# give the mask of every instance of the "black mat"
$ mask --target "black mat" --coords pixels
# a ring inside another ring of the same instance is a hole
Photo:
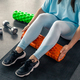
[[[49,57],[45,55],[40,59],[40,63],[39,67],[32,72],[29,76],[22,78],[17,77],[15,74],[15,71],[23,64],[20,64],[20,61],[17,61],[16,64],[15,64],[10,67],[5,67],[1,64],[2,60],[9,54],[10,54],[11,49],[4,57],[4,58],[2,58],[0,62],[0,74],[1,80],[7,80],[5,79],[10,80],[10,79],[15,80],[70,80],[70,79],[72,75],[76,69],[80,62],[80,50],[79,46],[80,44],[80,40],[67,54],[65,58],[61,62],[57,62]],[[34,47],[28,46],[25,50],[27,54],[26,60],[27,59],[29,59],[27,58],[37,50],[33,48]],[[59,44],[64,45],[68,43],[70,41],[65,40],[62,38],[60,38],[58,42]],[[16,45],[15,47],[12,49],[15,49]]]

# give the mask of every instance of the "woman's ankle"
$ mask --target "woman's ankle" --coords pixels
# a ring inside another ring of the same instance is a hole
[[[20,53],[24,50],[23,49],[17,46],[15,50],[18,52],[16,53]]]
[[[33,55],[32,55],[28,58],[32,60],[32,62],[35,62],[40,61]]]

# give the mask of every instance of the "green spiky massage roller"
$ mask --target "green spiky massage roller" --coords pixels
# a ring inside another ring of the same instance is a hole
[[[13,12],[13,15],[12,15],[15,20],[20,21],[25,23],[29,23],[32,19],[34,16],[34,14],[31,14],[26,12],[18,11],[17,10]]]

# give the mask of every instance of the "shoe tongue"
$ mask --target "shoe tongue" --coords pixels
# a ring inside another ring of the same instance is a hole
[[[13,50],[12,53],[14,56],[19,55],[16,50]]]
[[[10,53],[14,56],[18,54],[14,51],[13,51]]]
[[[30,59],[27,60],[28,62],[32,62],[32,60]]]
[[[17,53],[17,51],[15,50],[13,50],[13,53]]]
[[[32,62],[29,58],[25,63],[25,67],[30,65],[31,62],[32,64]]]

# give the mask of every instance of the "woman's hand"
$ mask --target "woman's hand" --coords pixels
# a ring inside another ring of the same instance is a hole
[[[25,26],[23,30],[22,31],[22,32],[26,31],[29,27],[34,21],[38,16],[39,14],[44,13],[46,13],[41,9],[43,8],[39,8],[32,20],[30,21],[26,27]]]
[[[29,27],[29,25],[28,25],[25,27],[24,28],[22,31],[22,32],[26,31]]]
[[[61,50],[60,53],[61,53],[58,59],[59,60],[63,58],[70,49],[69,45],[65,45]]]

